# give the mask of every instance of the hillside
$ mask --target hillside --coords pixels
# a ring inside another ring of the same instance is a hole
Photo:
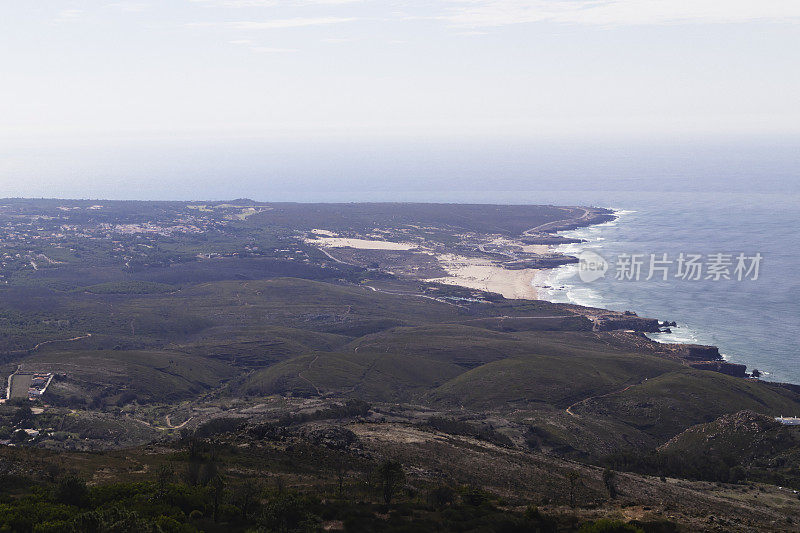
[[[210,282],[183,288],[173,294],[82,295],[80,299],[62,300],[74,323],[93,335],[44,345],[20,359],[24,369],[55,372],[58,376],[49,394],[54,404],[105,407],[154,404],[197,399],[210,392],[216,397],[288,395],[305,397],[358,398],[366,401],[415,403],[442,411],[491,412],[520,421],[521,411],[544,426],[558,419],[562,441],[576,430],[569,421],[588,420],[617,432],[621,424],[645,441],[665,442],[687,428],[745,408],[772,415],[796,410],[800,395],[784,387],[688,368],[670,352],[632,336],[629,341],[614,332],[573,331],[570,323],[563,324],[565,331],[533,330],[499,331],[491,316],[520,317],[573,314],[574,309],[538,302],[498,300],[462,306],[417,295],[391,294],[356,286],[290,278],[263,280]],[[573,447],[592,456],[596,451]]]
[[[748,411],[732,414],[727,414],[712,422],[691,427],[658,448],[658,453],[666,457],[674,457],[695,465],[705,462],[708,466],[721,465],[734,470],[733,475],[791,487],[800,491],[800,427],[781,425],[771,417]]]
[[[243,530],[254,520],[268,529],[269,504],[255,514],[240,499],[245,487],[258,485],[260,500],[282,505],[287,484],[296,509],[332,524],[392,531],[484,531],[494,519],[510,524],[507,531],[569,531],[598,519],[618,520],[651,532],[793,527],[797,499],[769,483],[795,484],[796,434],[769,422],[772,416],[800,411],[798,388],[723,374],[716,347],[657,344],[643,334],[663,327],[658,320],[625,313],[524,299],[423,279],[443,250],[495,270],[509,263],[565,260],[536,248],[558,228],[604,220],[610,215],[601,209],[518,206],[481,210],[474,206],[303,206],[299,204],[110,204],[109,210],[22,201],[0,217],[10,229],[41,220],[44,238],[29,239],[36,250],[11,255],[0,291],[0,368],[6,376],[18,371],[49,385],[26,393],[27,382],[0,409],[0,470],[11,492],[0,492],[0,524],[37,517],[55,532],[59,520],[82,520],[117,506],[138,509],[137,520],[169,518],[200,531]],[[375,493],[374,471],[387,461],[400,461],[405,472],[396,513]],[[90,482],[88,500],[73,508],[53,496],[64,478],[74,474]],[[348,255],[319,243],[322,237],[349,243],[403,243],[379,259],[366,248]],[[39,516],[22,504],[31,500],[47,512]]]

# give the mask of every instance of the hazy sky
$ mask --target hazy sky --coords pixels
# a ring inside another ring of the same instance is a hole
[[[653,133],[783,133],[800,131],[800,0],[164,0],[154,1],[0,0],[0,133],[3,137],[111,135],[266,136],[385,135],[500,136],[546,137],[551,135]]]
[[[419,185],[426,185],[424,170],[437,169],[438,151],[394,167],[386,149],[379,166],[358,154],[360,143],[399,142],[464,142],[450,165],[439,165],[441,175],[450,176],[483,149],[480,141],[505,142],[726,137],[800,138],[800,0],[83,0],[0,0],[0,195],[113,194],[117,189],[91,187],[99,179],[146,179],[156,197],[165,180],[200,172],[210,180],[245,176],[254,181],[279,168],[285,181],[296,175],[344,175],[364,169],[393,169],[400,179],[413,169]],[[296,148],[264,154],[260,142],[326,143],[332,139],[350,153],[347,164],[336,168],[337,144],[323,147],[334,167]],[[523,177],[531,173],[526,161],[498,152],[482,166],[502,170],[504,164]],[[145,189],[133,187],[115,196],[143,195]],[[189,185],[173,194],[203,194]],[[542,170],[564,170],[557,160]],[[594,168],[594,160],[584,158],[587,168]]]

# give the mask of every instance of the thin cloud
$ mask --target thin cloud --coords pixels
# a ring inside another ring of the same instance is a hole
[[[239,30],[257,30],[280,29],[330,25],[339,24],[350,22],[357,20],[356,18],[348,17],[297,17],[299,18],[281,19],[276,19],[256,21],[212,22],[200,22],[188,23],[187,26],[192,27],[224,27]]]
[[[297,0],[293,2],[280,1],[276,0],[189,0],[190,2],[206,4],[211,6],[241,8],[264,7],[287,6],[322,5],[342,5],[362,2],[364,0]]]
[[[357,39],[353,38],[347,37],[340,37],[338,38],[325,38],[321,40],[322,42],[335,44],[353,42]]]
[[[84,13],[84,11],[80,9],[64,9],[59,12],[57,17],[57,21],[64,21],[75,20],[81,17]]]
[[[110,7],[116,8],[122,11],[127,12],[141,12],[147,10],[150,6],[148,3],[131,1],[120,1],[109,4]]]
[[[442,18],[453,25],[464,27],[493,27],[546,21],[560,23],[609,26],[620,25],[649,25],[695,23],[787,22],[800,23],[800,1],[791,0],[625,0],[450,0],[450,7]]]
[[[278,4],[277,0],[230,0],[220,1],[198,0],[190,0],[199,3],[204,3],[209,5],[225,7],[237,7],[241,8],[250,7],[272,7],[280,4]]]
[[[355,21],[357,18],[345,17],[299,17],[301,18],[281,19],[277,19],[262,21],[245,21],[228,23],[230,26],[237,29],[249,30],[268,29],[277,29],[340,24]]]
[[[253,52],[273,54],[290,53],[297,52],[299,49],[289,48],[270,47],[264,46],[254,46],[250,48]]]

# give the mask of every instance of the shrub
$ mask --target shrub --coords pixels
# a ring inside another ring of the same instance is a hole
[[[204,438],[220,434],[236,432],[246,424],[246,420],[241,418],[229,417],[222,417],[213,419],[199,426],[194,434],[199,438]]]
[[[599,520],[583,524],[579,529],[579,533],[644,533],[644,530],[632,525],[619,520],[603,519],[599,519]]]
[[[430,491],[428,495],[428,504],[437,509],[441,509],[452,504],[455,500],[455,492],[451,487],[445,486],[437,487]]]
[[[85,481],[75,476],[66,476],[60,480],[54,490],[53,497],[57,502],[78,507],[86,507],[89,503],[89,491]]]

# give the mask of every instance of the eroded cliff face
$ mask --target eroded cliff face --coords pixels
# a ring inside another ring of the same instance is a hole
[[[672,345],[677,355],[683,359],[690,361],[703,361],[707,362],[712,361],[721,361],[722,357],[717,346],[690,344],[675,344],[677,345]]]
[[[708,370],[718,372],[736,377],[747,377],[746,366],[747,365],[731,363],[724,361],[699,361],[690,363],[691,367],[703,370]]]
[[[665,353],[687,362],[693,368],[717,372],[736,377],[749,377],[746,365],[731,363],[724,361],[718,347],[709,345],[653,343],[643,334],[662,331],[670,326],[674,326],[675,322],[661,322],[656,319],[640,317],[630,311],[622,313],[613,313],[594,315],[593,320],[593,330],[605,332],[616,331],[629,334],[629,338],[634,337],[640,337],[642,342],[661,353]]]
[[[639,317],[633,314],[610,314],[600,316],[595,319],[594,328],[597,331],[627,330],[632,331],[650,333],[660,332],[660,322],[656,319],[645,318]]]

